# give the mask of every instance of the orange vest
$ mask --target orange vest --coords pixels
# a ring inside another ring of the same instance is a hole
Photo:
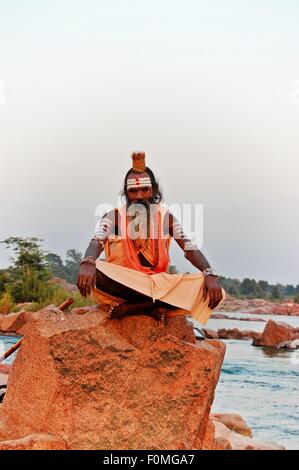
[[[110,234],[105,245],[105,258],[108,263],[112,263],[140,271],[147,274],[154,274],[162,272],[168,272],[170,262],[169,253],[169,249],[172,236],[168,232],[163,236],[163,227],[165,215],[168,213],[168,209],[165,205],[156,204],[156,213],[154,216],[154,223],[151,223],[150,246],[154,262],[152,267],[143,266],[140,261],[132,240],[128,235],[128,227],[129,223],[125,205],[118,209],[120,216],[119,235]],[[155,233],[156,238],[153,237]]]

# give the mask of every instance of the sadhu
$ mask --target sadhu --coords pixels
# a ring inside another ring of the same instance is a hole
[[[108,311],[110,318],[116,318],[125,315],[144,314],[151,315],[161,320],[168,316],[190,315],[205,325],[213,310],[225,299],[225,293],[219,282],[218,276],[198,247],[186,236],[180,223],[162,202],[162,192],[154,174],[145,164],[145,152],[133,152],[132,157],[132,165],[125,177],[122,195],[125,199],[125,204],[106,213],[102,217],[95,236],[91,240],[81,263],[77,283],[78,288],[83,296],[90,296],[95,302]],[[200,271],[197,273],[171,273],[169,249],[173,238],[183,251],[185,257]],[[104,249],[106,259],[98,259]]]

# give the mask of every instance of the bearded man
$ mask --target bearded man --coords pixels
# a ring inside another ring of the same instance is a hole
[[[184,233],[180,224],[173,214],[162,203],[162,192],[152,170],[146,166],[144,152],[132,153],[132,167],[125,176],[123,194],[126,200],[126,204],[107,213],[102,217],[96,235],[92,238],[81,264],[77,282],[77,286],[84,297],[90,296],[98,304],[109,312],[110,318],[115,318],[128,314],[148,314],[163,321],[165,316],[190,315],[202,323],[206,323],[212,312],[225,298],[225,293],[219,283],[217,275],[199,249]],[[173,238],[183,251],[185,257],[201,272],[193,274],[185,273],[169,274],[170,263],[169,248]],[[103,250],[105,250],[105,260],[98,259]]]

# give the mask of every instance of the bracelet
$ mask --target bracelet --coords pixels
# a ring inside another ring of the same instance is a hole
[[[80,262],[80,265],[84,263],[89,263],[95,265],[96,263],[95,259],[91,256],[89,256],[85,258]]]
[[[205,277],[211,275],[216,276],[214,277],[219,277],[219,275],[213,268],[209,267],[207,268],[205,268],[202,272]]]

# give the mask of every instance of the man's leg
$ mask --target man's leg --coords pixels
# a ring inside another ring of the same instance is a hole
[[[135,314],[151,311],[159,312],[159,308],[172,309],[178,308],[159,300],[153,302],[152,298],[130,288],[110,278],[97,269],[96,287],[109,294],[125,299],[127,302],[110,310],[114,317],[126,314],[126,313]]]

